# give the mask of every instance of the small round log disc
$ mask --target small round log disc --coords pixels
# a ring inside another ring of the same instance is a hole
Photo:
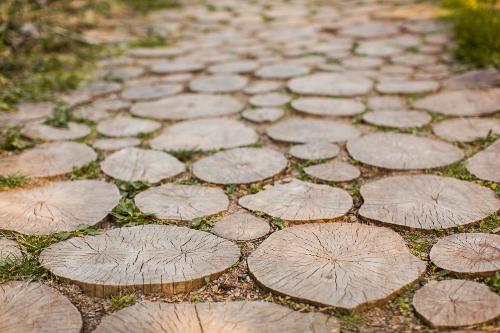
[[[440,141],[408,134],[381,132],[366,135],[362,137],[347,142],[347,150],[352,157],[362,163],[382,168],[398,170],[405,170],[435,168],[448,165],[460,160],[464,157],[463,151],[453,145]]]
[[[260,81],[255,81],[248,85],[243,91],[247,94],[257,94],[268,93],[279,89],[283,87],[283,83],[279,81],[263,80],[258,80]]]
[[[351,75],[345,75],[332,73],[324,74],[320,73],[293,79],[288,82],[288,88],[293,92],[298,94],[332,96],[356,96],[368,94],[372,90],[373,82],[367,78]]]
[[[329,159],[334,157],[338,155],[341,149],[335,144],[324,141],[314,141],[308,143],[292,146],[289,151],[289,154],[296,158],[304,160],[312,160]]]
[[[188,303],[173,304],[155,302],[144,302],[121,310],[104,318],[94,333],[114,333],[157,332],[180,333],[275,333],[279,332],[296,333],[310,332],[319,333],[340,333],[340,327],[336,319],[327,315],[315,312],[306,313],[292,310],[286,307],[272,303],[257,301],[237,301],[233,302],[205,303],[192,304]]]
[[[97,127],[97,131],[102,134],[107,136],[114,137],[122,137],[133,136],[137,135],[141,133],[149,133],[154,131],[160,128],[161,124],[153,120],[142,119],[126,116],[117,116],[117,117],[106,119],[98,123]]]
[[[27,137],[33,139],[40,139],[46,141],[55,141],[72,140],[82,138],[86,136],[90,133],[89,127],[83,124],[80,124],[71,122],[68,124],[68,128],[57,128],[41,123],[39,123],[28,125],[22,129],[22,134]]]
[[[267,128],[266,132],[268,136],[277,141],[280,141],[294,143],[306,143],[316,141],[339,142],[348,140],[359,137],[362,133],[356,128],[350,124],[333,121],[315,119],[289,118]]]
[[[259,66],[258,62],[250,60],[238,60],[240,61],[235,61],[223,63],[211,66],[208,69],[209,72],[215,74],[229,74],[242,73],[246,73],[250,72],[254,70]]]
[[[102,171],[106,174],[113,178],[125,181],[146,181],[152,183],[160,182],[161,180],[175,176],[185,171],[185,167],[183,163],[167,153],[150,150],[141,149],[133,147],[123,149],[108,156],[101,164]]]
[[[159,225],[146,225],[134,227],[113,229],[101,235],[75,238],[52,245],[41,253],[40,262],[47,269],[60,278],[78,284],[87,295],[99,297],[107,297],[118,293],[123,290],[140,290],[145,293],[163,292],[169,294],[189,291],[204,285],[204,278],[216,278],[238,261],[240,254],[238,247],[231,242],[208,233],[183,227]]]
[[[7,259],[8,258],[12,260],[14,260],[22,258],[22,254],[18,244],[16,241],[5,238],[0,238],[0,263]]]
[[[119,192],[116,186],[102,181],[92,180],[82,180],[80,181],[66,181],[51,183],[41,187],[5,192],[0,192],[0,229],[14,231],[25,234],[35,234],[40,235],[63,231],[71,231],[83,224],[92,226],[102,221],[113,208],[117,205],[120,198]]]
[[[19,154],[10,156],[0,159],[0,174],[4,175],[19,174],[31,177],[46,177],[62,175],[72,171],[73,167],[79,167],[98,158],[97,155],[91,148],[84,144],[72,142],[58,142],[42,144],[34,148],[26,150]]]
[[[214,75],[212,76],[202,76],[195,79],[190,82],[189,86],[190,90],[197,92],[208,93],[228,93],[240,91],[242,89],[247,85],[248,81],[245,77],[238,75]]]
[[[294,109],[307,114],[326,116],[352,116],[360,113],[364,111],[365,107],[362,103],[351,99],[314,97],[310,97],[306,98],[300,98],[293,101],[291,105]]]
[[[247,184],[263,180],[274,176],[283,171],[287,165],[287,160],[282,153],[266,148],[237,148],[217,153],[201,159],[194,163],[192,167],[193,174],[198,178],[207,182],[218,184]]]
[[[273,122],[283,117],[285,113],[282,109],[274,108],[256,108],[254,109],[248,109],[242,112],[242,117],[247,120],[257,123]]]
[[[400,80],[385,80],[377,84],[376,89],[378,92],[386,94],[413,94],[428,93],[436,91],[439,87],[439,83],[435,81],[424,81],[410,80],[406,81]]]
[[[104,139],[99,139],[94,142],[93,145],[95,148],[107,151],[111,151],[118,150],[129,147],[137,146],[142,142],[136,138],[102,138]]]
[[[270,227],[267,221],[261,218],[256,217],[249,213],[245,212],[238,212],[234,214],[226,216],[216,223],[212,230],[215,235],[231,240],[238,241],[254,240],[264,236],[270,232]]]
[[[427,113],[422,111],[407,111],[385,110],[376,111],[365,113],[363,116],[363,120],[368,123],[378,126],[390,127],[395,128],[400,128],[421,127],[427,124],[432,120],[431,116]]]
[[[381,302],[387,299],[407,285],[412,283],[425,273],[426,264],[410,254],[401,236],[387,228],[371,226],[357,223],[323,223],[294,226],[272,233],[248,258],[248,268],[259,284],[278,293],[290,296],[303,302],[351,310]]]
[[[295,77],[304,75],[309,73],[309,69],[303,65],[291,63],[283,63],[279,64],[266,65],[260,68],[255,72],[255,75],[260,78],[267,79],[287,79]]]
[[[157,84],[153,85],[141,85],[133,86],[124,90],[121,95],[125,100],[136,101],[157,99],[177,94],[183,90],[183,86],[180,84]]]
[[[135,203],[142,212],[154,214],[157,218],[171,220],[176,220],[189,221],[196,218],[217,214],[227,209],[229,204],[228,198],[220,188],[191,185],[166,184],[161,186],[149,189],[138,194],[135,198]]]
[[[122,88],[122,86],[120,83],[114,82],[101,81],[97,81],[85,87],[85,91],[86,89],[90,95],[94,98],[101,97],[112,94],[120,92]]]
[[[497,140],[485,150],[478,153],[468,160],[467,159],[466,167],[468,171],[480,179],[498,182],[500,182],[500,140]]]
[[[176,61],[174,62],[160,61],[155,63],[150,67],[152,72],[158,74],[170,74],[175,73],[192,72],[201,70],[205,67],[203,63],[186,62]]]
[[[277,184],[267,189],[255,194],[245,196],[239,199],[239,204],[243,207],[253,211],[259,211],[271,216],[285,220],[298,222],[331,219],[335,219],[344,216],[351,208],[353,204],[351,196],[344,190],[326,185],[320,185],[294,179],[287,183]]]
[[[76,307],[64,296],[55,289],[40,283],[30,283],[15,281],[0,285],[0,332],[5,333],[77,333],[81,332],[83,322],[80,314]]]
[[[490,275],[500,270],[500,235],[483,233],[462,233],[448,236],[437,242],[432,248],[430,252],[430,257],[433,263],[440,268],[459,273],[480,274],[485,274]]]
[[[489,189],[473,183],[450,178],[431,175],[414,175],[412,176],[398,176],[385,178],[363,185],[360,191],[364,202],[358,213],[363,217],[381,222],[419,229],[433,229],[450,228],[468,224],[481,220],[496,212],[500,207],[500,200],[496,198],[495,193]]]
[[[236,120],[220,118],[202,119],[187,121],[175,124],[167,128],[157,137],[149,142],[153,149],[172,151],[183,150],[202,150],[204,151],[225,148],[231,148],[253,144],[258,140],[258,135],[253,129]]]
[[[199,94],[183,94],[151,102],[136,103],[131,109],[131,113],[138,116],[164,120],[179,120],[199,118],[224,116],[238,113],[243,107],[243,104],[233,97],[221,95]]]
[[[339,34],[345,36],[363,38],[369,38],[386,37],[396,35],[400,30],[400,26],[396,23],[391,22],[387,21],[369,21],[361,23],[349,25],[346,27],[340,30]]]
[[[250,98],[249,103],[255,106],[260,107],[276,107],[281,106],[289,102],[292,99],[289,95],[281,93],[276,93],[270,92],[272,93],[259,94],[254,96]]]
[[[448,119],[438,123],[433,126],[433,132],[440,137],[446,140],[451,141],[471,142],[486,137],[490,131],[496,134],[500,134],[500,119],[494,118],[459,118],[457,119]]]
[[[455,116],[478,116],[493,113],[500,110],[500,88],[494,88],[496,89],[476,90],[445,91],[434,95],[425,97],[414,102],[413,106],[418,109],[428,110],[429,111],[446,115]]]
[[[382,56],[380,57],[392,56],[400,54],[404,52],[403,48],[383,40],[384,41],[372,40],[368,41],[364,41],[360,42],[356,50],[357,55],[358,54],[372,56]]]
[[[54,106],[54,104],[50,102],[43,102],[33,103],[25,102],[19,104],[16,112],[2,112],[0,115],[0,128],[18,126],[26,124],[35,121],[43,120],[44,119],[52,114]]]
[[[413,300],[413,305],[417,313],[421,316],[434,327],[445,328],[458,327],[479,324],[493,319],[500,315],[500,296],[491,291],[488,286],[476,282],[464,280],[444,280],[439,282],[433,281],[422,288],[416,291]]]
[[[326,163],[310,166],[304,169],[304,171],[307,175],[326,181],[341,182],[350,181],[358,178],[361,174],[359,169],[351,164],[340,161],[335,161]]]

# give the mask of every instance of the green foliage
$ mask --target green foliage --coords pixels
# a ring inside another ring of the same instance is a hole
[[[262,189],[262,184],[260,183],[252,183],[254,184],[250,184],[249,189],[250,193],[253,194],[260,192]]]
[[[238,186],[237,184],[229,184],[224,186],[224,191],[227,196],[230,196],[237,190]]]
[[[419,257],[424,260],[427,259],[428,254],[433,244],[431,240],[427,239],[417,231],[412,231],[407,233],[403,236],[410,251],[414,255]]]
[[[299,173],[298,178],[302,180],[306,179],[307,175],[305,174],[304,169],[310,166],[318,164],[325,162],[325,160],[308,160],[306,161],[294,162],[290,164],[290,168],[295,171]]]
[[[175,157],[179,160],[183,162],[186,162],[191,160],[198,155],[202,153],[202,151],[197,149],[193,149],[191,150],[184,150],[168,151],[169,154]]]
[[[131,182],[121,181],[117,180],[116,183],[121,193],[124,197],[131,198],[135,197],[136,194],[147,189],[151,187],[151,183],[144,181],[139,181]]]
[[[189,228],[207,232],[211,230],[219,218],[217,217],[201,217],[193,219],[189,222]]]
[[[479,231],[482,232],[489,233],[496,229],[500,227],[500,216],[496,213],[482,220],[479,224]]]
[[[271,226],[275,229],[277,230],[281,230],[284,229],[285,225],[284,221],[280,218],[273,218],[270,222]]]
[[[40,280],[46,278],[49,274],[40,264],[38,261],[38,257],[26,254],[23,254],[22,258],[13,258],[9,257],[3,261],[0,262],[0,284],[6,282],[11,281],[30,280],[28,281],[36,280]]]
[[[498,293],[500,293],[500,272],[497,271],[493,276],[486,278],[485,282]]]
[[[119,0],[133,9],[132,10],[140,13],[145,14],[149,12],[157,10],[174,8],[179,6],[179,2],[176,0]]]
[[[140,37],[129,44],[130,47],[135,48],[145,47],[146,48],[159,47],[163,47],[168,45],[168,43],[167,39],[163,36],[156,33],[155,32],[152,28],[148,28],[146,34]]]
[[[2,134],[3,134],[3,141],[0,147],[2,150],[11,151],[20,151],[33,145],[26,141],[21,139],[20,129],[16,127],[11,127],[4,130]]]
[[[341,325],[341,327],[348,329],[352,329],[357,327],[361,325],[365,320],[360,314],[354,313],[343,313],[345,314],[341,314],[337,317]]]
[[[5,176],[1,175],[0,176],[0,190],[6,189],[7,188],[11,188],[20,187],[27,183],[29,179],[27,176],[16,174],[12,175]]]
[[[110,307],[114,310],[118,310],[131,305],[133,304],[135,300],[136,294],[132,292],[133,293],[121,293],[117,295],[111,297],[109,300]]]
[[[137,207],[132,199],[124,197],[115,208],[111,214],[115,219],[119,223],[125,226],[133,226],[137,225],[148,224],[153,221],[153,214],[146,214],[141,212]]]
[[[101,170],[99,165],[96,161],[92,161],[80,167],[74,167],[68,177],[72,180],[93,179],[99,178],[101,175]]]
[[[66,104],[62,103],[57,103],[55,107],[53,108],[53,112],[51,116],[47,118],[44,122],[44,124],[54,127],[59,128],[68,128],[68,122],[70,122],[72,118],[71,112],[71,108],[69,108]]]
[[[475,178],[476,177],[472,176],[466,168],[463,162],[457,162],[452,164],[441,169],[441,172],[443,176],[451,177],[456,178],[462,180],[474,180]]]

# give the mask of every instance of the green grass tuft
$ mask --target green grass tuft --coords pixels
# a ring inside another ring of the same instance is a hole
[[[119,204],[115,208],[111,214],[115,218],[116,222],[125,226],[131,226],[147,224],[154,222],[153,214],[149,214],[143,213],[139,210],[132,199],[128,198],[122,198]]]
[[[202,151],[198,149],[192,149],[190,150],[182,150],[172,151],[168,151],[166,152],[175,157],[179,160],[183,162],[187,162],[193,159],[194,158],[198,155],[202,153]]]
[[[189,222],[189,228],[195,229],[197,230],[209,232],[213,227],[219,219],[218,217],[212,217],[201,217],[193,219]]]
[[[102,173],[98,162],[94,161],[92,161],[80,167],[74,167],[69,175],[70,180],[94,179],[96,179],[100,177]]]
[[[27,183],[29,179],[27,176],[16,174],[12,175],[10,175],[6,176],[0,175],[0,190],[3,190],[9,188],[13,188],[20,187]]]
[[[146,14],[153,11],[165,9],[169,9],[174,8],[180,6],[179,2],[175,0],[122,0],[120,1],[129,6],[132,10],[141,14]]]
[[[1,150],[12,151],[20,151],[24,149],[28,148],[32,146],[32,144],[22,139],[21,138],[21,133],[19,128],[15,127],[11,127],[4,130],[2,134],[3,134],[3,141],[0,146]]]
[[[132,292],[133,293],[121,293],[117,295],[111,297],[109,300],[110,307],[114,310],[118,310],[126,307],[132,305],[135,301],[136,294]]]
[[[146,34],[140,37],[129,44],[130,48],[143,48],[164,47],[168,45],[168,43],[167,38],[154,32],[153,28],[148,28]]]
[[[10,281],[17,281],[26,280],[30,281],[43,279],[49,276],[51,274],[41,266],[38,260],[37,256],[27,254],[23,254],[22,258],[13,258],[9,257],[4,260],[0,262],[0,284]]]
[[[500,293],[500,272],[496,272],[495,275],[492,276],[485,279],[485,281],[492,289],[496,291],[496,293]]]
[[[151,187],[151,183],[144,181],[139,181],[131,182],[121,181],[117,180],[116,183],[123,197],[132,198],[137,194]]]

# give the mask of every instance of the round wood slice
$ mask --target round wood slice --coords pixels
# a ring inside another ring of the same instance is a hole
[[[106,77],[107,79],[123,81],[129,80],[140,76],[145,72],[144,68],[137,66],[124,66],[126,67],[121,67],[113,68],[108,71],[104,73],[103,77]]]
[[[289,154],[297,158],[304,160],[312,160],[329,159],[334,157],[338,155],[341,149],[335,144],[324,141],[313,141],[308,143],[299,145],[292,146],[289,151]]]
[[[63,231],[71,231],[83,224],[92,226],[102,221],[107,215],[118,203],[120,196],[117,188],[113,185],[102,181],[92,180],[81,180],[79,181],[66,181],[50,183],[41,187],[5,192],[0,192],[0,229],[14,231],[25,234],[34,234],[41,235]]]
[[[113,178],[125,181],[146,181],[152,183],[156,183],[167,178],[173,177],[185,171],[185,167],[183,163],[167,153],[130,147],[123,149],[108,156],[101,164],[102,171],[106,174]]]
[[[264,287],[303,302],[351,310],[383,302],[407,285],[412,283],[425,273],[426,264],[410,254],[401,236],[389,229],[356,223],[325,223],[321,224],[307,224],[290,227],[272,234],[248,257],[248,268],[255,279]]]
[[[342,63],[345,67],[349,68],[358,69],[368,69],[375,68],[379,67],[384,64],[384,60],[382,58],[354,56],[352,56],[345,59],[342,59]]]
[[[212,76],[203,76],[196,78],[190,82],[189,86],[190,90],[197,92],[208,93],[228,93],[240,91],[242,89],[247,85],[248,81],[244,76],[236,75],[214,75]]]
[[[349,211],[353,204],[352,199],[348,193],[342,189],[324,185],[315,184],[294,179],[287,183],[281,183],[255,194],[245,196],[239,199],[239,204],[243,207],[253,211],[259,211],[271,216],[285,220],[298,222],[331,219],[335,219],[343,216]]]
[[[283,154],[277,151],[266,148],[237,148],[220,152],[210,156],[201,159],[194,163],[192,167],[193,174],[198,178],[207,182],[218,184],[246,184],[260,181],[275,176],[285,169],[288,161]]]
[[[160,98],[178,94],[183,90],[183,86],[180,84],[156,84],[154,85],[143,85],[133,86],[124,90],[121,95],[125,100],[136,101],[158,99]]]
[[[401,170],[424,169],[440,167],[451,164],[462,159],[464,155],[463,151],[453,145],[440,141],[414,135],[397,133],[381,132],[366,135],[360,138],[354,139],[347,142],[347,149],[350,155],[355,159],[365,164],[388,169]]]
[[[289,95],[281,93],[276,93],[270,92],[272,93],[258,94],[250,98],[249,103],[255,106],[260,107],[276,107],[281,106],[291,101],[291,97]]]
[[[400,128],[421,127],[431,122],[432,118],[428,113],[421,111],[408,111],[386,110],[381,110],[365,113],[363,116],[363,120],[368,123],[378,126],[390,127],[395,128]]]
[[[28,103],[25,102],[18,105],[16,112],[2,112],[0,115],[0,128],[7,127],[18,126],[26,124],[35,121],[41,120],[46,118],[50,116],[53,112],[54,104],[50,102]]]
[[[355,51],[357,54],[371,56],[377,56],[384,57],[397,55],[403,53],[404,49],[401,47],[393,44],[385,40],[371,40],[369,41],[361,41]]]
[[[447,89],[451,90],[474,89],[480,89],[491,88],[500,84],[500,74],[496,69],[490,68],[492,69],[482,69],[469,71],[462,74],[452,76],[444,82],[443,86]]]
[[[7,259],[16,260],[22,258],[22,254],[19,246],[17,242],[16,241],[5,238],[0,238],[0,263]]]
[[[440,268],[459,273],[490,275],[500,270],[500,235],[481,233],[462,233],[448,236],[437,242],[432,248],[430,252],[430,257],[433,263]]]
[[[286,307],[272,303],[256,301],[237,301],[233,302],[205,303],[192,304],[188,303],[177,304],[145,302],[121,310],[104,318],[94,333],[118,333],[153,332],[184,333],[276,333],[280,332],[295,333],[311,332],[318,333],[340,333],[340,327],[336,319],[327,315],[315,312],[306,313],[292,310]]]
[[[422,288],[416,291],[413,300],[413,305],[417,313],[421,316],[434,327],[445,328],[468,326],[482,323],[493,319],[500,315],[500,296],[491,291],[488,286],[476,282],[464,280],[444,280],[439,282],[433,281]]]
[[[96,81],[98,82],[94,82],[89,85],[85,87],[85,90],[94,98],[102,97],[108,95],[120,92],[122,88],[121,84],[116,82],[100,81]]]
[[[240,122],[235,120],[222,118],[216,118],[212,119],[202,119],[187,121],[175,124],[167,128],[157,137],[150,141],[150,145],[154,149],[171,151],[170,150],[178,151],[185,150],[202,150],[204,151],[225,148],[231,148],[253,144],[258,140],[258,135],[254,130]]]
[[[373,96],[368,98],[368,108],[374,110],[400,110],[405,108],[405,99],[399,96]]]
[[[398,55],[391,57],[391,61],[393,64],[411,66],[415,67],[420,66],[433,65],[437,63],[437,59],[434,55],[424,54],[410,54],[406,53],[404,54]]]
[[[224,74],[245,73],[251,72],[259,66],[258,62],[250,60],[239,60],[237,61],[228,62],[210,66],[208,69],[209,72],[215,74]]]
[[[228,199],[221,188],[190,185],[165,184],[161,186],[152,188],[138,194],[135,198],[135,203],[142,212],[154,214],[157,218],[171,220],[176,220],[189,221],[196,218],[217,214],[227,209],[229,204]]]
[[[335,161],[327,163],[310,166],[304,169],[304,172],[308,175],[325,181],[342,182],[350,181],[358,178],[361,174],[359,169],[351,164],[340,161]]]
[[[39,139],[47,141],[55,141],[72,140],[82,138],[86,136],[90,133],[89,127],[83,124],[80,124],[71,122],[68,124],[68,128],[57,128],[41,123],[32,124],[28,125],[22,129],[22,134],[27,137],[33,139]]]
[[[356,96],[368,94],[372,90],[373,82],[366,78],[352,75],[329,73],[328,74],[320,73],[293,79],[288,82],[288,88],[293,92],[298,94],[313,95],[336,96]]]
[[[279,141],[295,143],[306,143],[316,141],[339,142],[348,140],[359,137],[362,133],[356,128],[350,124],[333,121],[315,119],[295,118],[289,118],[267,128],[266,131],[267,135],[273,139]]]
[[[400,80],[385,80],[377,84],[376,89],[378,92],[388,94],[413,94],[428,93],[436,91],[439,87],[439,83],[435,81],[422,81],[410,80],[406,81]]]
[[[126,101],[116,97],[112,97],[110,98],[97,100],[90,105],[98,110],[107,111],[117,111],[127,109],[130,107],[131,103],[128,101]]]
[[[77,333],[81,332],[83,322],[80,314],[76,307],[64,296],[55,289],[40,283],[31,283],[16,281],[0,285],[0,332],[5,333]]]
[[[395,35],[400,32],[400,28],[399,24],[387,21],[368,21],[363,23],[353,24],[349,25],[344,28],[340,30],[339,34],[345,36],[361,38],[368,38],[387,37]]]
[[[279,89],[283,87],[283,83],[281,81],[263,80],[259,80],[253,82],[247,86],[243,91],[247,94],[257,94],[268,93]]]
[[[138,116],[164,120],[179,120],[199,118],[224,116],[238,113],[243,107],[243,104],[234,97],[220,95],[200,94],[181,94],[181,95],[170,97],[152,102],[137,103],[131,109],[131,113]]]
[[[365,107],[362,103],[351,99],[314,97],[310,97],[306,98],[300,98],[293,101],[290,105],[296,110],[308,114],[326,116],[352,116],[360,113],[364,111]]]
[[[449,141],[471,142],[486,137],[490,131],[496,134],[500,134],[500,119],[494,118],[460,118],[456,119],[448,119],[438,123],[433,126],[433,132],[440,137]]]
[[[299,64],[291,63],[281,63],[277,64],[267,65],[258,69],[255,73],[257,77],[265,79],[287,79],[295,77],[304,75],[309,73],[309,69],[305,66]]]
[[[498,182],[500,182],[500,140],[497,140],[485,150],[478,153],[471,158],[466,162],[466,167],[468,171],[480,179]]]
[[[359,210],[360,216],[381,222],[419,229],[433,229],[450,228],[468,224],[481,220],[496,212],[500,207],[500,200],[496,197],[494,192],[489,189],[473,183],[450,178],[431,175],[414,175],[412,176],[398,176],[385,178],[363,185],[360,191],[365,202]]]
[[[268,234],[271,230],[268,222],[261,218],[256,217],[249,213],[245,212],[238,212],[234,214],[226,216],[216,223],[212,230],[215,235],[231,240],[238,241],[244,241],[258,239]]]
[[[180,47],[147,47],[145,48],[136,48],[127,52],[128,56],[136,58],[167,58],[172,57],[179,56],[187,52],[186,48]]]
[[[80,167],[88,163],[97,159],[97,155],[91,148],[84,144],[72,142],[58,142],[42,144],[16,155],[11,155],[0,159],[0,174],[4,175],[19,174],[31,177],[46,177],[62,175],[72,171],[73,167]]]
[[[283,117],[285,113],[282,109],[274,108],[257,108],[253,109],[248,109],[242,112],[241,116],[245,119],[253,122],[258,123],[273,122]]]
[[[113,229],[100,235],[75,238],[52,245],[41,253],[40,262],[44,267],[63,280],[70,281],[80,286],[85,294],[102,298],[117,294],[124,290],[139,290],[145,293],[163,292],[169,294],[190,291],[199,287],[205,283],[205,278],[216,278],[238,261],[240,254],[238,247],[231,242],[208,233],[183,227],[159,225],[145,225],[133,227]]]
[[[106,119],[98,123],[97,127],[97,131],[102,134],[107,136],[114,137],[122,137],[133,136],[137,135],[141,133],[149,133],[154,131],[160,128],[161,124],[159,122],[152,120],[141,119],[127,116],[117,116],[117,117]]]
[[[493,113],[500,110],[500,88],[494,88],[496,89],[476,90],[469,90],[447,91],[425,97],[414,102],[413,106],[418,109],[422,109],[441,114],[453,116],[478,116]]]
[[[94,142],[93,145],[95,148],[107,151],[111,151],[118,150],[129,147],[138,146],[141,142],[139,139],[135,138],[105,138],[103,139],[99,139]]]
[[[150,68],[153,73],[160,74],[170,74],[174,73],[193,72],[202,70],[204,67],[203,63],[190,62],[176,61],[172,62],[168,61],[159,61],[153,64],[152,64]]]

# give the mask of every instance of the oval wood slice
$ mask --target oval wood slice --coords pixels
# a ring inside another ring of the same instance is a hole
[[[28,102],[24,102],[19,104],[16,112],[2,112],[0,115],[0,128],[16,126],[20,126],[35,121],[39,121],[44,119],[50,116],[53,112],[54,104],[50,102],[40,102],[34,103]]]
[[[289,151],[289,154],[296,158],[304,160],[314,160],[329,159],[334,157],[338,155],[341,149],[335,144],[324,141],[314,141],[308,143],[292,146]]]
[[[237,148],[225,151],[200,159],[192,165],[192,171],[195,176],[200,179],[211,183],[220,184],[247,184],[263,180],[274,176],[283,171],[286,167],[288,162],[282,153],[266,148]]]
[[[40,123],[32,124],[28,125],[22,129],[22,134],[27,137],[33,139],[40,139],[46,141],[53,141],[72,140],[82,138],[86,136],[91,132],[88,126],[81,124],[70,122],[68,124],[68,128],[57,128]]]
[[[298,222],[331,219],[335,219],[343,216],[349,211],[353,204],[351,196],[345,191],[341,189],[325,185],[320,185],[294,179],[287,183],[277,184],[267,189],[255,194],[245,196],[239,199],[239,204],[243,207],[253,211],[259,211],[271,216],[285,220]]]
[[[104,318],[94,333],[111,333],[158,332],[162,331],[172,333],[247,333],[251,332],[268,333],[275,333],[279,332],[296,333],[310,332],[319,333],[340,333],[340,327],[336,319],[327,315],[315,312],[306,313],[295,311],[283,306],[266,302],[254,301],[234,301],[236,302],[204,303],[191,304],[187,303],[174,304],[147,302],[137,304],[119,311]]]
[[[350,181],[358,178],[361,174],[360,170],[356,167],[348,163],[340,161],[334,161],[332,162],[326,163],[310,166],[304,169],[304,172],[308,175],[325,181],[342,182]]]
[[[363,116],[363,120],[368,123],[374,125],[387,127],[400,128],[421,127],[431,122],[432,118],[428,113],[421,111],[408,111],[386,110],[382,110],[365,113]]]
[[[135,118],[127,116],[117,116],[117,117],[106,119],[98,123],[97,128],[96,128],[98,132],[104,135],[112,137],[122,137],[135,136],[142,133],[149,133],[154,131],[160,128],[161,124],[157,121]]]
[[[204,68],[204,64],[200,62],[201,63],[182,61],[173,61],[175,62],[167,61],[159,61],[153,64],[152,64],[150,68],[153,73],[160,74],[185,73],[183,72],[193,72],[202,70]]]
[[[121,67],[113,68],[107,71],[103,76],[110,80],[113,80],[124,81],[139,77],[140,76],[145,72],[144,68],[137,66],[124,66],[126,67]]]
[[[471,142],[486,137],[490,133],[500,134],[500,119],[492,118],[460,118],[456,119],[448,119],[438,123],[433,126],[433,132],[440,137],[446,140],[451,141]]]
[[[372,96],[368,98],[368,108],[374,110],[400,110],[405,108],[405,99],[399,96]]]
[[[357,54],[371,56],[379,56],[383,57],[392,56],[400,54],[404,52],[404,48],[393,44],[385,40],[369,40],[367,41],[361,41],[355,51]]]
[[[183,85],[179,84],[156,84],[152,85],[140,85],[131,87],[124,90],[121,95],[125,100],[134,101],[138,101],[158,99],[160,98],[178,94],[183,90]]]
[[[385,94],[420,94],[433,92],[439,89],[439,83],[435,81],[425,80],[385,80],[377,84],[376,89],[379,92]]]
[[[118,150],[129,147],[137,146],[142,142],[136,138],[102,138],[104,139],[99,139],[94,142],[93,145],[95,148],[107,151],[111,151]]]
[[[94,150],[84,144],[72,142],[58,142],[42,144],[34,148],[26,150],[18,154],[5,157],[0,159],[0,174],[4,175],[19,174],[31,177],[47,177],[61,175],[71,172],[74,167],[80,167],[88,163],[97,159],[97,155]]]
[[[215,65],[209,67],[208,70],[210,73],[217,74],[228,74],[243,73],[247,73],[252,71],[256,69],[259,65],[258,61],[247,60],[238,60],[236,61],[228,62]]]
[[[231,240],[240,241],[252,240],[260,238],[264,236],[270,232],[270,227],[267,221],[261,218],[256,217],[249,213],[245,212],[237,212],[237,213],[226,216],[216,223],[212,230],[215,235]]]
[[[493,319],[500,315],[500,296],[490,290],[488,286],[476,282],[464,280],[444,280],[439,282],[433,281],[422,288],[416,291],[413,300],[413,305],[417,313],[421,316],[434,327],[445,328],[458,327],[479,324]]]
[[[102,171],[106,174],[116,179],[127,181],[146,181],[152,183],[160,182],[161,180],[175,176],[185,171],[185,167],[183,163],[167,153],[150,150],[141,149],[133,147],[129,147],[114,153],[107,157],[101,164]]]
[[[399,24],[387,21],[368,21],[363,23],[355,24],[351,24],[340,30],[339,34],[345,36],[361,38],[372,38],[387,37],[395,35],[399,32],[401,28]]]
[[[311,95],[334,96],[356,96],[368,94],[373,89],[373,82],[366,78],[358,76],[342,74],[328,73],[326,74],[320,73],[292,79],[288,83],[288,88],[293,92],[298,94]]]
[[[80,314],[77,309],[68,299],[55,289],[40,283],[31,283],[16,281],[0,285],[0,332],[5,333],[77,333],[81,332],[83,322]]]
[[[492,69],[484,69],[474,70],[468,71],[462,74],[452,76],[448,79],[444,81],[444,88],[451,90],[476,89],[480,89],[491,88],[500,84],[500,74],[496,69],[490,68]]]
[[[368,69],[375,68],[379,67],[384,64],[384,60],[382,59],[383,58],[354,56],[355,57],[349,57],[345,59],[342,59],[342,63],[345,67],[349,68],[358,69]]]
[[[480,179],[498,182],[500,182],[500,140],[497,140],[486,149],[478,153],[471,158],[466,162],[466,167],[468,171]]]
[[[277,141],[296,143],[306,143],[316,141],[339,142],[348,140],[359,137],[361,133],[359,130],[350,124],[326,120],[295,118],[289,118],[267,128],[266,132],[268,136]]]
[[[247,86],[243,91],[247,94],[252,94],[250,95],[257,94],[268,93],[274,91],[275,91],[283,87],[284,83],[280,81],[264,80],[256,80],[258,81],[254,81]]]
[[[285,113],[282,109],[276,108],[256,108],[254,109],[248,109],[242,112],[242,117],[247,120],[257,123],[273,122],[283,117]]]
[[[221,188],[190,185],[165,184],[161,186],[149,189],[138,194],[135,198],[135,202],[139,209],[146,213],[151,213],[161,219],[165,219],[189,221],[195,218],[207,216],[220,213],[228,208],[229,200]]]
[[[430,253],[430,257],[433,263],[440,268],[459,273],[490,275],[500,270],[500,235],[481,233],[462,233],[448,236],[437,242],[432,248]]]
[[[432,229],[451,228],[472,223],[483,219],[496,212],[500,207],[500,200],[496,197],[494,192],[489,189],[473,183],[450,178],[431,175],[415,175],[411,176],[398,176],[385,178],[363,185],[360,190],[364,202],[359,211],[360,216],[385,223],[393,224],[416,229]]]
[[[440,141],[436,140],[409,134],[382,132],[365,135],[360,138],[354,139],[347,142],[347,150],[352,157],[362,163],[382,168],[397,170],[407,170],[435,168],[445,166],[461,160],[464,156],[463,151],[453,145]]]
[[[120,92],[122,88],[121,84],[116,82],[100,81],[96,81],[98,82],[94,82],[89,85],[85,87],[85,89],[93,98],[104,97],[104,96]]]
[[[101,235],[75,238],[52,245],[41,253],[40,260],[43,266],[57,276],[80,286],[85,293],[91,296],[106,297],[119,293],[124,290],[140,290],[145,293],[163,292],[169,294],[190,291],[203,285],[206,278],[216,278],[238,261],[240,254],[238,247],[231,242],[208,233],[183,227],[158,225],[145,225],[136,227],[113,229]]]
[[[265,79],[287,79],[295,77],[304,75],[309,73],[309,69],[303,65],[291,63],[278,63],[280,64],[275,64],[263,66],[255,72],[255,76]]]
[[[241,90],[247,85],[248,81],[245,77],[238,75],[214,75],[212,76],[203,76],[196,78],[190,82],[189,86],[190,90],[197,92],[206,93],[229,93],[236,92]]]
[[[496,89],[446,91],[433,95],[425,97],[414,102],[414,107],[420,109],[451,116],[478,116],[493,113],[500,110],[500,88],[494,88]]]
[[[294,109],[307,114],[326,116],[352,116],[360,113],[364,111],[365,107],[362,103],[351,99],[315,97],[309,97],[305,98],[300,98],[293,101],[291,105]]]
[[[172,151],[193,150],[202,150],[204,151],[225,148],[231,148],[253,144],[258,140],[258,135],[253,129],[236,120],[220,118],[202,119],[182,122],[173,125],[167,128],[157,137],[150,141],[150,144],[153,149]]]
[[[135,104],[131,109],[131,113],[137,116],[146,117],[163,120],[181,120],[199,118],[224,116],[238,113],[243,107],[243,104],[234,97],[221,95],[199,94],[182,94],[175,96],[166,98],[152,102],[144,102]]]
[[[13,260],[17,260],[22,258],[22,254],[19,246],[17,242],[16,241],[5,238],[0,238],[0,263],[6,260],[7,259]]]
[[[248,257],[248,265],[250,272],[261,285],[278,293],[289,296],[302,302],[351,310],[383,302],[407,285],[412,283],[425,273],[426,264],[410,254],[401,236],[389,229],[356,223],[325,223],[323,224],[307,224],[290,227],[272,234]]]
[[[281,93],[271,92],[272,93],[258,94],[250,98],[249,103],[255,106],[260,107],[278,107],[290,102],[291,98],[289,95]]]

